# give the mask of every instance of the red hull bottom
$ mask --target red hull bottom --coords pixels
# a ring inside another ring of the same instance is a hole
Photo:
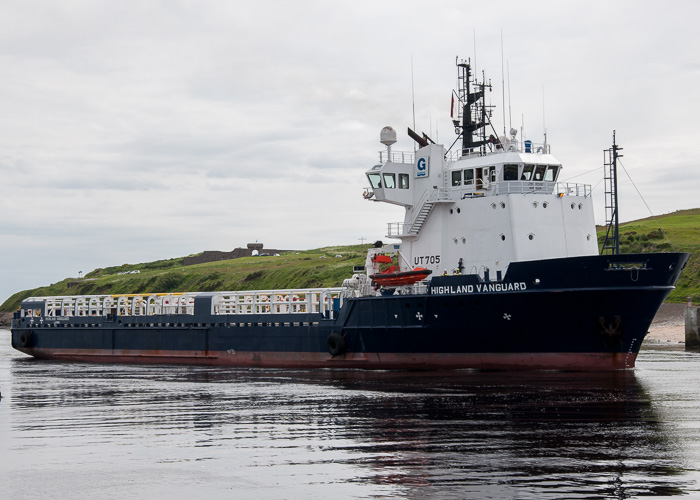
[[[352,368],[382,370],[392,369],[405,370],[478,369],[510,370],[613,370],[634,368],[637,353],[430,353],[348,353],[334,357],[327,353],[309,352],[246,352],[224,351],[152,351],[45,349],[20,348],[21,351],[38,358],[55,360],[100,363],[176,364],[183,365],[279,368]]]

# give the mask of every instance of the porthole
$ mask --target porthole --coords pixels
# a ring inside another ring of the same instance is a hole
[[[543,208],[547,208],[548,206],[548,202],[544,202],[543,204]]]
[[[586,238],[587,238],[587,241],[590,241],[591,240],[591,236],[589,233]]]
[[[529,240],[533,241],[531,240],[533,240],[535,235],[532,233],[531,232],[528,236]]]
[[[458,207],[456,210],[458,214],[461,213],[461,209]]]
[[[491,204],[491,208],[495,210],[497,206],[495,205],[497,204],[493,203]]]
[[[576,206],[576,204],[572,202],[570,206],[571,206],[571,209],[574,209]]]
[[[452,214],[453,214],[453,209],[449,209],[449,213]]]
[[[454,244],[458,244],[458,240],[457,238],[453,238],[453,240]]]
[[[502,209],[505,209],[506,206],[504,202],[500,202],[502,203],[500,205]]]
[[[583,209],[583,205],[581,202],[578,206],[579,210],[582,210]]]
[[[461,240],[462,244],[466,244],[466,239],[464,236]]]
[[[537,208],[538,206],[538,202],[533,202],[532,204],[533,208]]]
[[[505,241],[506,237],[504,234],[501,234],[500,237],[501,241]]]

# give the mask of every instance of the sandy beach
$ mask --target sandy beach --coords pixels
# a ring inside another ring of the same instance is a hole
[[[682,303],[678,304],[674,303],[663,303],[653,321],[644,343],[656,343],[660,342],[673,343],[685,343],[685,314],[686,304]]]

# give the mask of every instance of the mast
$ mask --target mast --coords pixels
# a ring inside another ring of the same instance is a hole
[[[612,147],[604,151],[604,170],[606,222],[607,227],[605,237],[601,251],[601,255],[607,252],[613,255],[619,255],[620,251],[619,246],[619,217],[618,204],[617,181],[617,159],[623,156],[617,152],[624,149],[616,145],[616,131],[613,131],[613,142]]]
[[[457,60],[456,64],[458,69],[458,90],[454,92],[459,108],[458,116],[453,118],[453,123],[455,127],[455,133],[462,138],[462,156],[470,155],[474,149],[481,148],[482,153],[486,152],[486,144],[492,142],[491,139],[486,140],[485,127],[490,122],[491,106],[486,106],[484,102],[485,88],[491,89],[491,83],[486,83],[483,75],[481,83],[472,79],[470,61]],[[476,90],[472,92],[470,87],[472,83]]]

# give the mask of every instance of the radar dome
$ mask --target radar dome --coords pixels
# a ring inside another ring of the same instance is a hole
[[[397,142],[396,131],[390,126],[386,126],[381,130],[380,137],[380,142],[385,145],[389,146]]]

